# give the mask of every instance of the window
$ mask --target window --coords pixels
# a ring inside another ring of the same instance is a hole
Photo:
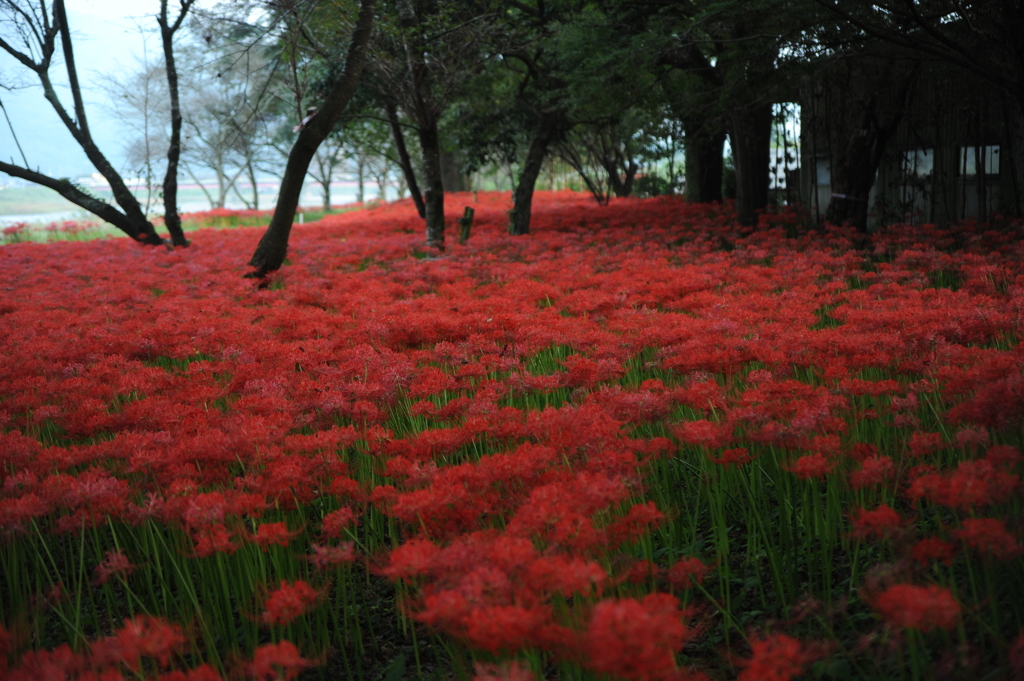
[[[931,174],[934,166],[934,149],[917,149],[903,152],[904,171],[907,175],[920,177],[924,177]]]
[[[999,173],[999,146],[990,146],[976,147],[970,146],[961,148],[961,155],[959,169],[960,174],[964,176],[974,176],[978,174],[977,169],[978,156],[980,155],[981,165],[985,175],[994,175]]]
[[[828,158],[818,158],[816,164],[817,185],[827,185],[831,184],[831,172],[830,163]]]

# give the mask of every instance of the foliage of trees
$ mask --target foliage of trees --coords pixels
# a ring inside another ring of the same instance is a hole
[[[371,179],[382,197],[395,184],[410,195],[424,220],[427,247],[445,248],[444,190],[463,189],[466,173],[503,168],[515,185],[508,231],[527,235],[533,191],[545,168],[568,168],[599,202],[633,194],[683,193],[696,203],[735,198],[739,222],[752,226],[770,201],[768,167],[772,151],[773,113],[781,102],[799,102],[808,83],[833,77],[834,65],[853,55],[885,53],[895,67],[878,69],[849,113],[849,140],[836,155],[829,218],[866,227],[867,199],[888,140],[911,101],[918,63],[927,60],[986,79],[1005,94],[1019,121],[1024,102],[1024,62],[1020,60],[1019,36],[1024,34],[1024,8],[1014,2],[962,3],[955,0],[889,0],[868,5],[848,0],[380,0],[377,4],[291,0],[224,3],[185,22],[193,0],[181,0],[176,15],[163,0],[158,21],[165,57],[163,65],[119,79],[135,110],[139,139],[131,141],[147,169],[163,169],[167,224],[176,243],[184,243],[174,208],[177,174],[213,173],[219,184],[210,204],[222,206],[229,192],[258,208],[257,175],[285,176],[272,226],[279,252],[269,258],[266,237],[252,263],[261,274],[279,267],[302,179],[307,175],[320,185],[325,209],[331,207],[330,183],[341,175],[358,179],[358,199]],[[136,237],[157,239],[141,208],[89,137],[84,109],[76,93],[74,114],[65,111],[48,80],[53,59],[63,57],[73,95],[79,90],[62,0],[37,5],[23,0],[0,0],[2,47],[38,75],[45,94],[114,191],[120,211],[89,196],[65,180],[46,178],[26,167],[2,162],[0,170],[48,185]],[[254,194],[242,197],[237,178],[248,178]],[[882,104],[875,95],[886,89],[899,94]],[[312,106],[317,114],[303,126]]]

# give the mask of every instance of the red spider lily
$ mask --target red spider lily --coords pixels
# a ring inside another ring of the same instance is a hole
[[[924,498],[934,503],[953,508],[964,509],[1006,503],[1020,483],[1019,478],[987,459],[972,461],[962,461],[955,471],[946,474],[927,472],[913,479],[906,494],[913,500]]]
[[[357,558],[354,552],[354,542],[346,542],[338,546],[324,546],[316,544],[311,544],[312,555],[306,557],[311,562],[319,569],[324,569],[329,566],[335,566],[352,562]]]
[[[893,468],[893,461],[890,457],[884,456],[873,456],[861,461],[861,470],[852,472],[849,477],[850,484],[853,489],[861,489],[868,486],[882,484],[890,474]]]
[[[789,465],[788,470],[798,477],[807,480],[813,479],[822,480],[825,476],[831,472],[834,467],[834,463],[830,461],[821,453],[815,453],[799,457]]]
[[[625,516],[617,520],[606,528],[608,548],[614,548],[624,543],[634,541],[646,535],[665,519],[665,515],[658,509],[653,501],[649,501],[643,504],[636,504],[630,507]]]
[[[473,646],[496,654],[501,651],[514,651],[527,647],[540,638],[539,632],[550,619],[550,614],[546,608],[537,607],[529,608],[517,605],[494,605],[467,609],[462,617],[457,620],[449,615],[432,621],[436,622],[448,620],[448,625],[453,632],[462,636]],[[419,619],[426,622],[431,622],[431,612],[429,606]]]
[[[138,672],[141,657],[151,657],[157,660],[162,667],[167,667],[170,663],[170,657],[187,642],[179,627],[150,616],[138,616],[125,622],[124,626],[112,636],[94,642],[91,649],[91,663],[96,666],[116,665],[121,663]]]
[[[297,677],[302,670],[315,666],[315,662],[302,657],[297,647],[289,641],[285,640],[278,643],[270,643],[259,646],[256,650],[252,661],[245,665],[245,670],[249,678],[253,678],[259,681],[289,681]]]
[[[985,459],[995,467],[1009,469],[1016,465],[1024,458],[1021,454],[1019,450],[1014,447],[1006,445],[993,445],[986,454]]]
[[[727,446],[732,440],[732,428],[727,424],[714,423],[707,420],[685,422],[672,427],[673,434],[682,442],[687,444],[700,445],[711,447],[718,447]]]
[[[588,627],[580,643],[583,663],[594,672],[640,681],[668,678],[677,672],[675,653],[680,650],[687,639],[687,628],[683,622],[683,614],[678,608],[678,601],[670,595],[656,593],[645,596],[642,600],[626,599],[600,601],[595,607]]]
[[[927,567],[932,561],[937,561],[945,563],[947,565],[951,565],[956,553],[956,548],[950,543],[935,537],[928,537],[916,543],[910,550],[911,557],[922,565]]]
[[[298,531],[290,532],[285,522],[279,522],[277,523],[263,523],[257,529],[256,533],[252,537],[252,541],[266,551],[270,545],[287,546],[302,532]]]
[[[531,561],[526,568],[523,579],[528,588],[536,594],[559,593],[565,597],[569,597],[574,593],[586,594],[596,587],[599,589],[607,577],[606,572],[595,562],[561,556],[543,556]]]
[[[357,518],[353,510],[348,507],[343,507],[324,516],[321,533],[326,537],[331,538],[340,538],[345,535],[345,529],[352,527],[357,523]]]
[[[409,581],[415,576],[424,574],[429,570],[433,560],[439,553],[441,549],[435,544],[427,540],[414,538],[401,545],[389,554],[389,565],[381,570],[381,573],[393,579],[401,579]]]
[[[907,444],[910,455],[918,458],[930,455],[944,446],[941,433],[933,433],[915,432],[911,436]]]
[[[665,570],[653,562],[647,560],[643,560],[632,563],[620,578],[624,582],[637,584],[652,580],[659,576]]]
[[[909,584],[896,584],[875,595],[870,600],[871,606],[891,625],[898,628],[907,628],[925,631],[936,629],[951,630],[955,625],[961,609],[949,590],[936,585],[920,586]]]
[[[283,626],[307,612],[313,607],[323,594],[312,588],[306,581],[299,580],[290,584],[282,580],[278,589],[270,593],[264,605],[265,609],[260,618],[261,622],[269,626]]]
[[[738,681],[787,681],[802,674],[807,665],[821,657],[823,653],[819,646],[809,646],[796,639],[781,633],[776,633],[764,638],[751,638],[750,645],[752,654],[751,658],[737,661],[743,669],[737,677]]]
[[[880,539],[890,538],[903,527],[904,522],[898,513],[886,504],[882,504],[870,511],[862,508],[857,509],[851,520],[853,527],[852,536],[861,539],[875,538]]]
[[[746,448],[734,448],[724,450],[718,458],[708,454],[708,459],[715,464],[721,465],[728,469],[734,465],[738,468],[740,468],[754,459],[749,453]]]
[[[877,252],[897,255],[868,274],[841,229],[786,239],[772,226],[791,217],[770,215],[763,230],[748,233],[731,226],[727,208],[696,207],[667,197],[592,209],[570,194],[538,194],[535,232],[527,243],[503,235],[507,198],[483,193],[474,244],[441,261],[414,261],[408,204],[336,216],[294,237],[297,259],[273,290],[255,290],[229,265],[251,251],[251,233],[198,236],[195,252],[160,254],[110,242],[31,249],[15,244],[2,251],[11,289],[0,304],[0,339],[7,353],[0,372],[0,531],[21,534],[36,525],[76,533],[108,521],[178,524],[196,544],[196,556],[235,551],[240,542],[287,544],[287,527],[259,520],[271,505],[290,510],[311,501],[352,506],[324,520],[322,544],[299,550],[319,570],[354,561],[353,544],[336,541],[364,502],[387,514],[407,542],[382,560],[387,577],[413,582],[412,614],[477,647],[516,654],[518,645],[567,661],[581,660],[591,627],[585,604],[614,587],[637,593],[665,584],[659,566],[624,558],[616,546],[645,537],[663,519],[646,494],[650,462],[665,456],[704,457],[679,443],[708,447],[712,463],[741,467],[756,444],[812,454],[794,462],[793,473],[820,479],[848,460],[857,462],[840,499],[876,497],[870,487],[892,482],[906,459],[944,454],[910,472],[905,493],[929,517],[934,503],[964,512],[1006,504],[1019,489],[1017,450],[989,443],[988,429],[1020,421],[1020,352],[1001,349],[1018,332],[1020,245],[1006,232],[963,231],[971,251],[950,256],[936,249],[955,247],[948,233],[907,225],[871,237]],[[939,391],[936,418],[964,423],[951,445],[934,432],[869,445],[851,421],[896,418],[913,426],[929,393]],[[986,556],[1020,544],[1006,529],[963,524],[952,546],[932,537],[906,549],[923,564],[950,561],[960,542]],[[121,668],[92,669],[88,657],[58,650],[29,654],[24,678],[43,678],[43,665],[68,675],[123,674]],[[879,509],[846,509],[862,537],[881,537],[902,524]],[[625,599],[603,607],[607,638],[657,617],[616,617],[642,602]],[[956,295],[927,287],[927,271],[954,265],[965,279]],[[572,349],[557,371],[535,377],[527,359],[555,347]],[[710,567],[679,561],[666,577],[691,589]],[[662,381],[619,381],[641,356]],[[811,330],[823,304],[843,328]],[[678,419],[672,440],[636,438]],[[509,406],[537,401],[560,403],[571,389],[569,405],[544,410]],[[633,659],[628,648],[601,663],[614,672]],[[662,655],[652,653],[667,679],[686,676]],[[872,593],[908,577],[893,567]],[[758,640],[754,657],[777,648],[783,661],[787,647]],[[424,396],[412,406],[414,433],[404,429],[407,399]],[[794,378],[794,368],[815,374],[814,386]],[[874,368],[902,378],[863,379]],[[594,217],[607,224],[600,231],[579,224]],[[848,287],[853,272],[871,291]],[[204,671],[163,673],[181,681]],[[929,377],[907,386],[902,376],[918,373]],[[43,446],[35,439],[54,435],[61,445]],[[713,248],[726,235],[734,251]],[[955,469],[939,462],[972,457]],[[153,366],[162,357],[186,366]],[[266,677],[287,673],[264,664]]]
[[[122,550],[111,550],[106,552],[104,560],[94,569],[93,584],[98,585],[105,584],[112,575],[128,575],[136,566],[132,565],[127,557]]]
[[[953,531],[953,536],[960,539],[970,547],[983,555],[987,555],[999,560],[1007,560],[1022,554],[1022,548],[1016,537],[1007,531],[1005,520],[993,518],[972,518],[963,520],[962,527]]]
[[[696,584],[702,584],[704,577],[715,568],[705,564],[697,558],[689,557],[684,557],[679,560],[668,570],[666,575],[670,583],[677,588],[686,589],[692,588]]]

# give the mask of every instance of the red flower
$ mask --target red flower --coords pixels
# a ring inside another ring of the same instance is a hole
[[[356,516],[352,509],[348,507],[343,507],[324,516],[322,527],[322,533],[325,537],[334,538],[341,538],[344,534],[345,529],[356,524]]]
[[[801,479],[815,479],[822,480],[833,468],[833,464],[822,453],[815,453],[797,458],[787,469]]]
[[[314,666],[314,662],[301,656],[296,646],[289,641],[282,641],[278,643],[264,644],[256,649],[252,662],[245,666],[249,677],[264,681],[289,681],[294,678],[304,669]]]
[[[106,552],[104,560],[94,569],[93,584],[98,585],[105,584],[112,575],[127,575],[136,567],[130,563],[127,557],[122,550],[111,550]]]
[[[1021,552],[1021,548],[1016,537],[1007,531],[1004,520],[992,518],[964,519],[962,528],[953,531],[953,535],[962,540],[969,546],[983,555],[989,555],[999,560],[1007,560],[1018,556]]]
[[[686,589],[692,588],[693,584],[702,584],[703,579],[707,573],[711,572],[714,568],[705,564],[697,558],[691,557],[684,557],[675,563],[667,572],[667,577],[670,583],[677,588]]]
[[[282,580],[278,589],[270,593],[265,604],[265,610],[259,620],[269,626],[277,625],[282,626],[286,625],[296,618],[306,613],[316,602],[322,594],[311,587],[308,583],[300,580],[290,584]]]
[[[891,458],[886,456],[873,456],[863,460],[861,470],[852,472],[849,479],[852,488],[856,490],[871,485],[877,485],[882,483],[888,476],[893,467],[893,462]]]
[[[319,569],[323,569],[328,566],[337,565],[354,561],[356,557],[354,551],[354,542],[346,542],[339,546],[324,546],[316,544],[311,544],[312,554],[306,558]]]
[[[950,543],[935,537],[930,537],[921,540],[911,548],[911,556],[914,560],[927,567],[933,561],[939,561],[951,566],[956,551],[955,547]]]
[[[734,448],[722,451],[720,458],[716,458],[708,453],[708,459],[714,463],[723,466],[728,469],[733,465],[739,468],[753,460],[746,448]]]
[[[407,581],[416,576],[427,572],[433,559],[437,556],[441,549],[430,541],[422,539],[413,539],[391,551],[389,565],[380,572],[392,579],[403,579]]]
[[[856,510],[856,516],[851,520],[853,527],[852,536],[860,539],[873,538],[884,539],[900,528],[903,521],[898,513],[886,504],[882,504],[872,511],[861,508]]]
[[[914,457],[921,457],[930,455],[942,447],[943,445],[942,437],[940,433],[921,432],[915,432],[911,436],[908,442],[908,447],[910,455]]]
[[[707,420],[685,422],[672,426],[671,430],[680,441],[687,444],[715,447],[725,446],[731,441],[733,436],[731,427],[727,424],[714,423]]]
[[[781,633],[775,633],[763,639],[752,638],[750,642],[752,654],[751,659],[739,661],[744,670],[737,676],[737,681],[787,681],[802,674],[806,665],[821,655],[796,639]]]
[[[676,599],[668,594],[655,593],[647,595],[640,602],[632,599],[604,600],[595,606],[591,621],[583,640],[583,664],[595,672],[637,681],[645,681],[664,678],[676,672],[675,655],[686,641],[687,631]]]
[[[266,551],[270,545],[286,546],[300,533],[297,531],[289,533],[286,522],[279,522],[277,523],[264,523],[259,526],[256,533],[253,538],[254,542]]]
[[[927,631],[937,628],[949,631],[953,628],[960,613],[960,606],[949,590],[936,585],[920,586],[909,584],[896,584],[870,599],[873,608],[892,626]]]
[[[92,663],[97,666],[123,663],[132,669],[138,671],[141,657],[154,657],[163,668],[169,665],[171,655],[187,641],[178,627],[151,616],[138,616],[125,622],[124,626],[113,635],[94,643],[91,650]]]

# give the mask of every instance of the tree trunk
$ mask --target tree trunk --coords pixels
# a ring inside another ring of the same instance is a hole
[[[330,177],[328,177],[322,184],[323,209],[325,213],[329,213],[331,209],[331,186]]]
[[[19,52],[4,41],[3,49],[36,74],[42,87],[45,98],[99,173],[109,182],[114,198],[121,210],[93,197],[66,179],[53,178],[28,168],[9,163],[0,162],[0,169],[9,174],[53,189],[69,200],[117,227],[136,240],[151,244],[163,244],[133,193],[127,188],[119,174],[95,145],[89,129],[74,58],[73,49],[64,0],[55,0],[49,10],[43,2],[31,16],[24,15],[30,26],[41,21],[41,33],[33,31],[40,44],[26,52]],[[69,86],[74,102],[74,119],[63,107],[50,79],[49,71],[58,36],[60,39]],[[12,8],[20,11],[15,3]]]
[[[608,174],[609,180],[609,185],[616,196],[621,198],[631,196],[632,187],[638,167],[633,159],[625,159],[617,152],[614,157],[601,157],[602,165]]]
[[[444,250],[445,225],[444,220],[444,190],[440,159],[440,152],[436,119],[432,124],[422,125],[419,129],[419,135],[423,156],[423,164],[424,176],[427,188],[424,196],[428,247]]]
[[[880,126],[876,113],[876,99],[873,95],[866,105],[860,126],[852,135],[843,156],[835,166],[832,179],[832,194],[827,213],[827,220],[833,224],[850,224],[862,233],[867,233],[868,201],[887,142],[894,132],[902,116],[902,106],[887,126]]]
[[[537,179],[541,171],[548,147],[556,135],[558,127],[558,120],[557,115],[544,115],[541,120],[540,125],[531,143],[514,195],[514,204],[510,217],[509,233],[515,235],[525,235],[529,233],[532,208],[532,200]]]
[[[405,142],[395,106],[388,102],[385,106],[388,118],[406,185],[419,215],[422,219],[426,217],[425,206],[415,175]]]
[[[66,16],[64,0],[55,0],[53,4],[54,17],[59,26],[69,85],[74,101],[76,120],[72,120],[61,104],[45,71],[39,73],[45,96],[98,171],[109,183],[115,200],[122,209],[126,218],[122,223],[130,225],[130,234],[148,244],[162,244],[163,240],[157,234],[152,224],[146,217],[138,201],[117,172],[94,143],[89,130],[75,64],[69,26]]]
[[[413,103],[411,110],[407,111],[415,120],[423,158],[423,169],[426,188],[424,194],[427,247],[444,251],[444,190],[438,132],[439,113],[435,106],[431,85],[430,68],[423,37],[425,30],[409,0],[401,0],[396,4],[400,21],[409,38],[404,44],[410,72]]]
[[[259,192],[258,183],[254,171],[254,170],[251,158],[247,163],[247,170],[252,189],[253,197],[253,209],[257,211],[259,210]]]
[[[453,151],[445,151],[440,153],[439,158],[441,169],[443,187],[446,192],[460,192],[467,191],[466,176],[460,172],[461,164],[460,155]]]
[[[180,142],[182,121],[179,98],[178,76],[173,51],[173,36],[183,21],[193,1],[189,0],[182,1],[180,14],[172,25],[168,21],[168,0],[161,0],[161,8],[157,19],[160,27],[165,61],[165,66],[170,102],[171,132],[167,155],[168,162],[163,185],[165,224],[171,237],[172,245],[186,247],[190,245],[183,232],[177,204],[178,177],[178,166],[181,148]]]
[[[365,203],[365,192],[364,163],[361,156],[357,158],[357,202],[361,204]]]
[[[771,134],[772,130],[772,103],[764,103],[738,110],[733,113],[731,140],[736,170],[737,186],[737,198],[736,207],[738,220],[742,225],[753,226],[757,225],[757,211],[767,206],[769,190],[769,174]]]
[[[686,199],[692,203],[703,203],[720,202],[724,199],[722,194],[724,164],[723,151],[726,134],[721,129],[713,132],[702,131],[685,137],[685,157]]]
[[[249,263],[255,270],[247,276],[261,277],[280,268],[286,256],[289,237],[304,179],[311,161],[317,149],[334,127],[355,91],[365,62],[366,47],[371,31],[376,0],[361,0],[359,14],[346,59],[344,71],[334,84],[316,115],[300,133],[289,155],[276,206],[271,222]]]
[[[1001,141],[999,175],[999,212],[1007,217],[1024,218],[1024,208],[1021,201],[1024,196],[1024,117],[1022,108],[1013,100],[1005,99],[1003,103],[1003,137]]]
[[[80,190],[69,179],[55,179],[41,173],[15,165],[0,161],[0,171],[36,184],[50,188],[68,200],[121,230],[133,239],[151,244],[163,244],[162,240],[153,241],[146,233],[141,232],[137,221],[133,221],[115,207]]]

